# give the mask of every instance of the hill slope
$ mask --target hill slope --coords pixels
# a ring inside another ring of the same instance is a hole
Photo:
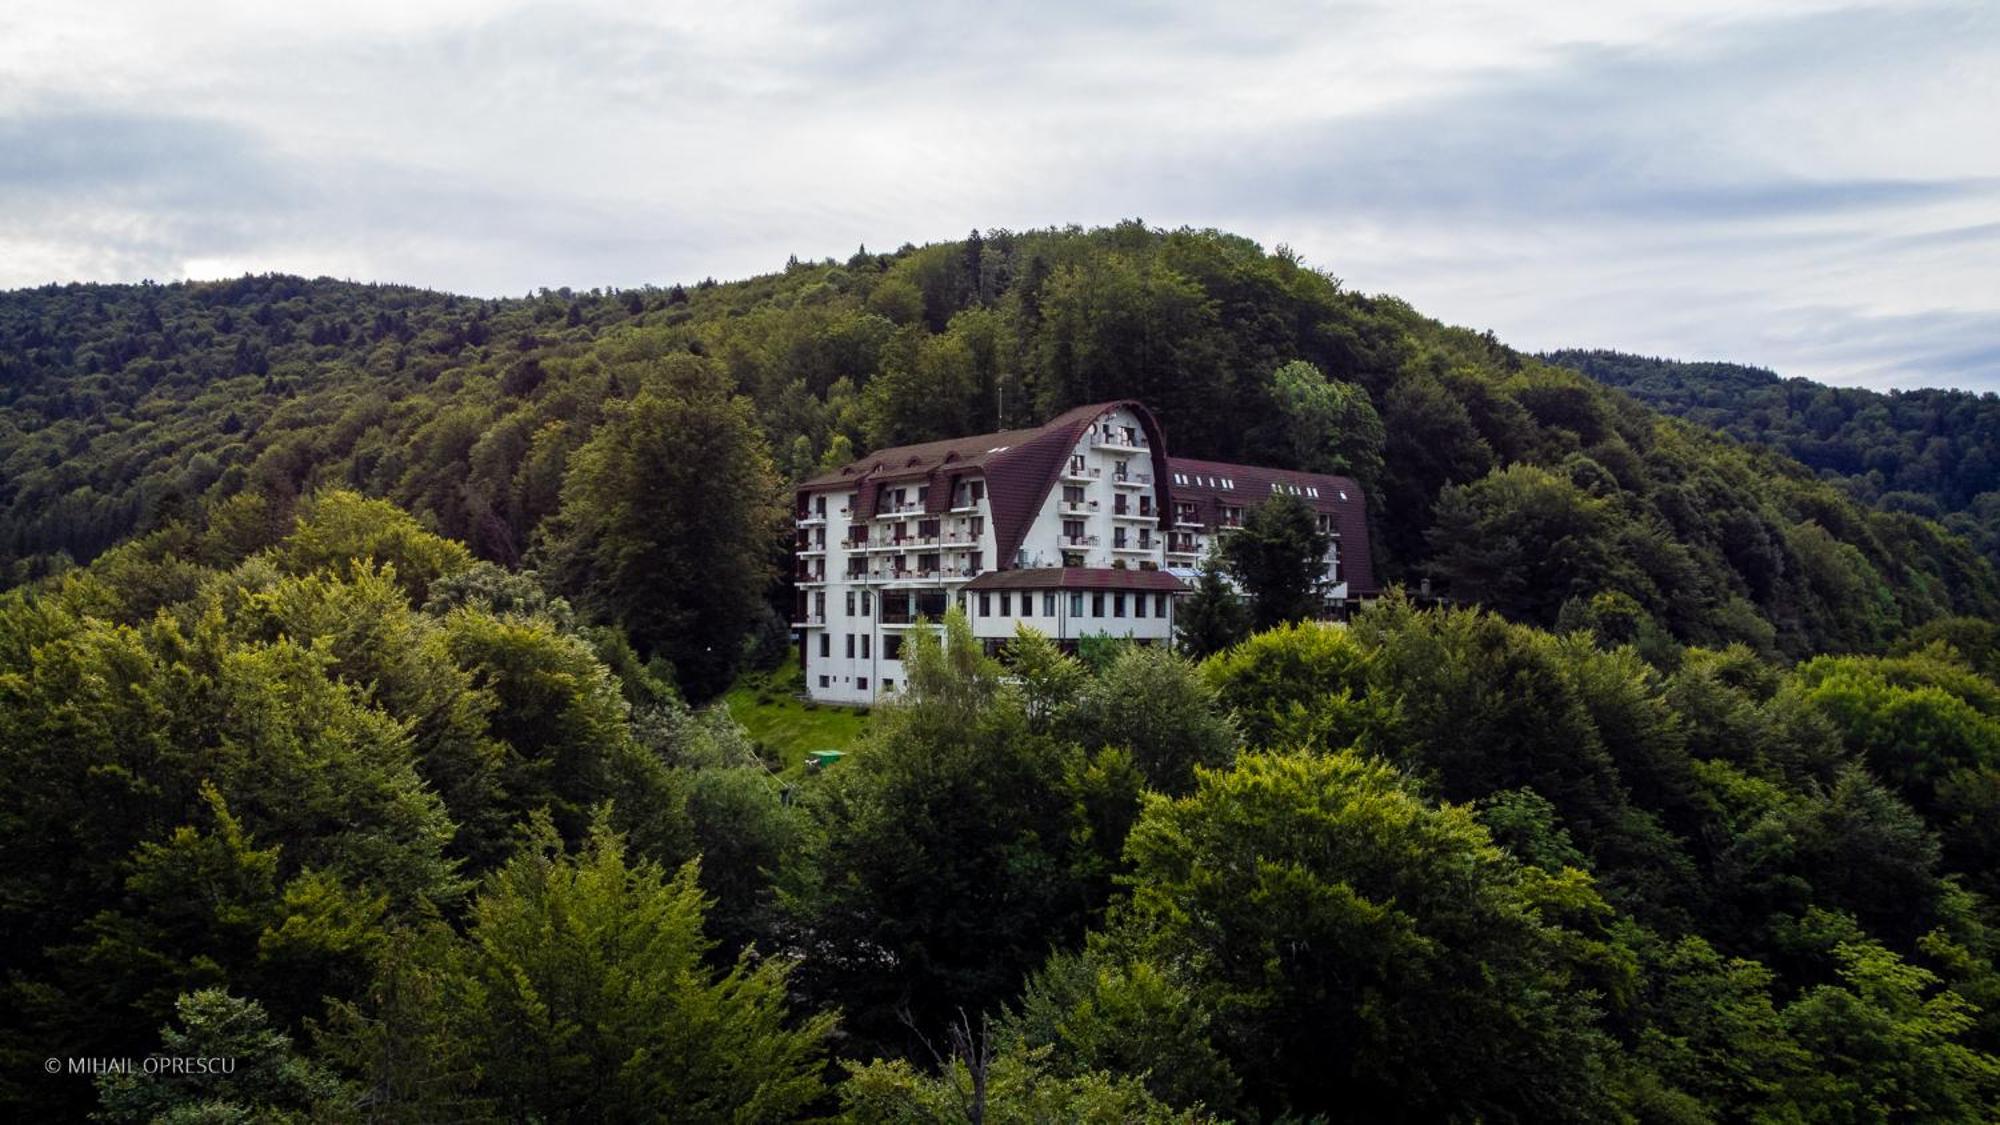
[[[976,235],[965,241],[790,265],[784,272],[730,284],[479,300],[402,288],[272,276],[205,284],[54,287],[0,294],[0,562],[17,582],[90,557],[139,530],[175,519],[210,520],[228,497],[253,497],[268,538],[300,494],[335,484],[391,499],[488,559],[536,565],[594,614],[626,624],[643,651],[657,651],[673,628],[675,607],[635,608],[599,559],[579,558],[580,530],[647,520],[608,484],[646,448],[644,409],[712,394],[737,395],[762,429],[777,473],[798,476],[860,448],[1031,423],[1077,403],[1130,395],[1153,404],[1182,455],[1348,470],[1370,486],[1385,579],[1428,577],[1518,618],[1551,624],[1566,603],[1622,594],[1672,635],[1706,644],[1741,640],[1774,654],[1877,647],[1910,625],[1947,613],[1991,615],[2000,605],[1992,570],[1959,540],[1910,513],[1869,510],[1792,460],[1736,446],[1476,333],[1435,323],[1394,298],[1354,295],[1333,278],[1232,235],[1124,226]],[[661,555],[652,577],[698,602],[714,568]],[[694,441],[672,458],[696,483],[726,467]],[[590,455],[591,481],[579,482],[578,457],[610,423],[621,429]],[[766,502],[715,488],[708,506]],[[712,630],[724,649],[748,620]],[[658,482],[645,480],[643,501],[662,503]]]
[[[1989,559],[2000,560],[2000,396],[1946,389],[1880,391],[1833,387],[1756,368],[1724,363],[1675,361],[1600,350],[1563,350],[1540,357],[1622,390],[1652,407],[1796,459],[1867,504],[1936,518],[1977,544]]]

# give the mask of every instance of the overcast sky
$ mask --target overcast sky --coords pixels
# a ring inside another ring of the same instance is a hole
[[[0,288],[63,280],[210,278],[266,270],[404,282],[481,295],[748,276],[808,258],[960,237],[969,229],[1118,221],[1218,227],[1294,250],[1358,290],[1399,294],[1424,312],[1531,349],[1584,346],[1751,363],[1835,383],[2000,389],[2000,3],[1637,2],[1257,4],[853,2],[524,4],[367,0],[212,3],[7,0],[0,8]]]

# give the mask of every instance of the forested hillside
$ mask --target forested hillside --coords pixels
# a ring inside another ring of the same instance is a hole
[[[1797,378],[1784,379],[1767,370],[1724,363],[1688,363],[1600,350],[1565,350],[1543,356],[1547,361],[1579,371],[1663,411],[1787,455],[1842,486],[1857,499],[1885,510],[1911,512],[1935,519],[1969,539],[1991,559],[2000,560],[2000,397],[1987,393],[1933,388],[1879,392],[1861,388],[1832,387]]]
[[[1420,610],[1393,595],[1345,628],[1282,626],[1197,665],[1161,648],[1100,649],[1087,665],[1023,630],[1004,677],[957,614],[911,641],[907,690],[845,762],[777,777],[722,711],[694,711],[621,637],[386,504],[328,489],[273,531],[249,495],[219,505],[205,531],[180,521],[0,602],[0,925],[9,954],[0,1000],[0,1100],[17,1120],[248,1121],[1086,1122],[1300,1121],[1991,1121],[2000,1109],[2000,835],[2000,638],[1989,621],[1943,620],[1898,639],[1888,656],[1822,656],[1785,671],[1743,647],[1683,650],[1654,667],[1609,627],[1557,636],[1474,610]],[[72,1072],[65,1060],[148,1057],[229,1059],[230,1073]]]
[[[1649,635],[1797,658],[1827,650],[1877,650],[1907,628],[1948,613],[1988,615],[1997,608],[1994,575],[1977,554],[1918,515],[1863,506],[1790,460],[1733,446],[1473,332],[1438,325],[1393,298],[1348,293],[1334,278],[1230,235],[1125,226],[977,235],[961,242],[789,265],[784,272],[739,283],[480,300],[388,287],[271,276],[208,284],[55,287],[0,295],[0,558],[16,583],[86,561],[133,532],[182,520],[201,527],[230,496],[256,500],[230,517],[285,527],[299,498],[335,485],[391,500],[483,559],[530,568],[589,619],[622,625],[641,654],[665,656],[693,699],[726,686],[747,636],[782,639],[762,600],[779,542],[781,481],[871,446],[1037,422],[1078,402],[1135,396],[1156,407],[1176,453],[1353,472],[1370,488],[1381,570],[1544,626],[1602,596],[1629,608]]]

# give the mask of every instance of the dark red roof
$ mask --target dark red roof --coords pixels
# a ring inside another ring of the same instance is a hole
[[[1105,568],[1035,568],[989,571],[974,578],[965,586],[967,590],[1063,589],[1155,591],[1171,593],[1186,592],[1189,588],[1171,573],[1158,570]]]
[[[1152,413],[1137,401],[1125,400],[1075,407],[1042,426],[877,450],[840,468],[810,478],[798,485],[800,493],[856,487],[856,521],[875,511],[878,488],[885,484],[929,484],[927,510],[934,514],[948,511],[958,477],[984,479],[994,524],[997,568],[1011,567],[1017,549],[1075,447],[1098,417],[1121,406],[1132,410],[1145,432],[1160,500],[1162,529],[1170,525],[1172,505],[1164,437]]]
[[[1253,508],[1283,491],[1294,495],[1314,511],[1331,515],[1339,536],[1340,559],[1351,597],[1370,596],[1380,592],[1372,568],[1372,556],[1366,519],[1366,499],[1359,485],[1350,477],[1171,457],[1167,459],[1176,498],[1181,503],[1195,502],[1199,519],[1212,530],[1219,526],[1222,505]]]

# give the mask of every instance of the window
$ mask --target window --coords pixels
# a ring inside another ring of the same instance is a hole
[[[814,598],[815,615],[823,621],[826,611],[826,595],[825,591],[816,591]]]
[[[826,498],[823,494],[815,498],[815,514],[819,517],[823,518],[826,513]]]
[[[970,535],[975,541],[983,537],[985,526],[985,521],[983,516],[970,517]]]
[[[929,488],[927,484],[926,486],[919,486],[916,491],[916,502],[920,505],[925,504],[928,499]]]
[[[830,635],[823,632],[819,635],[820,646],[819,656],[824,659],[830,658]]]
[[[883,688],[884,692],[893,692],[895,689],[895,682],[893,678],[885,678],[883,681]]]
[[[1003,592],[1000,596],[1000,616],[1005,617],[1012,617],[1012,598],[1011,593]]]
[[[1070,458],[1070,472],[1081,475],[1085,467],[1085,457],[1080,454],[1073,454]]]
[[[1070,594],[1070,606],[1069,613],[1071,617],[1080,618],[1084,615],[1084,595],[1079,592]]]
[[[1043,616],[1052,618],[1056,616],[1056,600],[1057,596],[1053,593],[1045,593],[1043,596]]]
[[[830,676],[821,674],[818,678],[818,686],[822,689],[826,689],[830,687]]]
[[[872,614],[872,593],[867,591],[863,591],[860,596],[861,600],[861,614],[864,618]]]
[[[975,503],[984,499],[985,495],[985,486],[983,481],[973,481],[971,484],[971,494]]]
[[[1147,615],[1147,599],[1145,595],[1140,594],[1134,596],[1134,616],[1140,618],[1145,618]]]
[[[1032,618],[1034,614],[1033,603],[1034,605],[1034,598],[1033,594],[1024,592],[1021,596],[1021,614],[1023,618]]]
[[[858,690],[865,691],[868,689],[868,680],[866,676],[856,677],[856,686]]]
[[[1155,616],[1162,618],[1167,617],[1167,595],[1163,593],[1155,594]]]
[[[1127,495],[1124,493],[1119,493],[1114,498],[1114,514],[1123,515],[1129,514],[1128,509]]]
[[[919,520],[917,534],[921,538],[935,539],[939,537],[941,526],[941,520],[936,518]]]
[[[850,633],[845,635],[845,654],[847,659],[854,659],[856,654],[856,639],[855,635]]]
[[[845,599],[845,613],[849,616],[853,616],[856,612],[856,592],[851,590],[846,592]]]
[[[1079,519],[1064,519],[1062,523],[1062,533],[1065,539],[1072,541],[1080,540],[1084,535],[1084,521]]]
[[[991,616],[991,597],[989,593],[982,591],[979,596],[979,616],[984,617]]]
[[[900,660],[904,637],[900,634],[891,633],[884,636],[883,655],[884,660]]]
[[[1080,485],[1064,485],[1062,500],[1066,504],[1083,504],[1085,500],[1085,488]]]
[[[1099,592],[1091,594],[1091,617],[1101,618],[1104,616],[1105,600],[1103,593]]]
[[[1124,548],[1127,544],[1126,529],[1123,527],[1118,527],[1113,529],[1113,546],[1116,548]]]
[[[1126,617],[1126,596],[1123,592],[1113,595],[1113,616],[1121,618]]]
[[[860,652],[861,658],[865,660],[871,658],[871,647],[872,637],[868,634],[863,634],[860,638],[861,645]]]

